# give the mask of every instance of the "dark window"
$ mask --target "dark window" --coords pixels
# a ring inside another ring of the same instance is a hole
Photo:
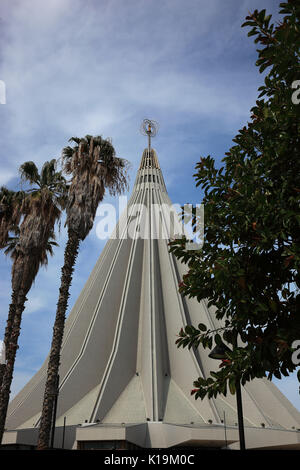
[[[121,440],[108,440],[106,441],[79,441],[78,444],[78,449],[81,450],[129,450],[140,449],[140,447],[134,444],[127,441]]]

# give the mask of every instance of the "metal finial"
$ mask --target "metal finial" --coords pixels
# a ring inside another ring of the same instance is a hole
[[[141,128],[141,132],[143,135],[147,135],[153,137],[156,135],[159,127],[157,122],[153,120],[145,119],[142,121]]]
[[[148,154],[150,157],[151,145],[151,137],[155,137],[155,136],[157,133],[159,126],[157,122],[153,120],[145,119],[142,122],[140,130],[143,135],[147,135],[148,137]]]

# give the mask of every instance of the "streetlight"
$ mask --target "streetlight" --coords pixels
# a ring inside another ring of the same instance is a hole
[[[240,446],[240,450],[245,450],[245,443],[244,426],[243,419],[242,400],[240,382],[239,378],[236,378],[235,386],[236,390],[237,405],[238,419],[239,434]],[[212,359],[222,360],[227,359],[226,353],[231,351],[222,341],[220,344],[216,345],[214,349],[210,352],[208,356]]]

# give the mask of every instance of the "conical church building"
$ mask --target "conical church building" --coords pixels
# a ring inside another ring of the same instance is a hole
[[[167,448],[179,446],[190,446],[202,448],[239,448],[238,420],[235,396],[230,394],[211,399],[195,400],[191,393],[194,380],[200,376],[205,377],[218,368],[218,362],[208,357],[208,350],[178,349],[175,343],[179,330],[187,324],[204,323],[212,329],[218,327],[213,310],[205,301],[198,303],[195,299],[183,298],[178,291],[178,285],[186,269],[169,251],[167,233],[169,225],[167,208],[171,206],[156,152],[148,147],[143,153],[132,194],[125,212],[121,217],[80,294],[67,319],[62,350],[54,446],[77,449],[98,449]],[[252,381],[242,388],[243,413],[247,448],[291,449],[300,448],[300,414],[278,389],[269,381],[261,379]],[[36,445],[47,370],[48,357],[42,367],[10,403],[3,443],[17,448]]]

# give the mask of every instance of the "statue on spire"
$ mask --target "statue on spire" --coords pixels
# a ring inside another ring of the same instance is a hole
[[[140,130],[143,135],[147,135],[148,137],[148,155],[150,159],[151,145],[151,137],[155,137],[157,133],[159,126],[157,122],[153,120],[145,119],[142,122]]]

